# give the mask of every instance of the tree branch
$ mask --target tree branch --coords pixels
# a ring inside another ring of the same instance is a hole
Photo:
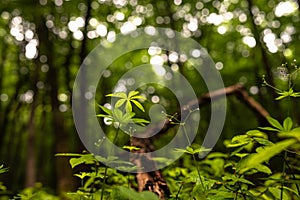
[[[228,96],[233,95],[237,96],[240,100],[246,104],[250,109],[254,111],[256,115],[260,118],[267,119],[265,118],[271,115],[264,109],[262,105],[249,95],[246,89],[240,84],[236,84],[231,86],[205,94],[196,99],[191,101],[187,103],[186,107],[192,108],[197,105],[202,106],[223,97],[226,95]],[[136,177],[138,185],[138,191],[148,190],[153,192],[157,194],[162,200],[167,198],[170,193],[167,185],[162,175],[160,170],[157,170],[153,172],[147,172],[137,173]],[[157,137],[143,138],[137,138],[133,137],[131,141],[131,145],[139,147],[141,149],[137,152],[150,152],[155,150],[152,142]],[[142,162],[148,165],[152,165],[156,166],[156,163],[148,156],[139,156],[133,159],[133,161],[138,167],[142,167]],[[163,121],[164,125],[160,133],[164,133],[172,126],[168,120]],[[161,126],[161,124],[157,124],[147,129],[149,133]]]

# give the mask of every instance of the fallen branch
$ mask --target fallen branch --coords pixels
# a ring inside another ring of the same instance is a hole
[[[198,98],[187,103],[186,107],[192,108],[198,105],[200,107],[224,97],[224,95],[228,96],[235,95],[252,110],[254,111],[256,115],[260,118],[266,119],[266,117],[270,116],[268,112],[264,109],[262,105],[249,95],[246,89],[240,84],[234,84],[236,85],[229,86],[223,89],[217,90],[203,95]],[[162,175],[160,169],[152,172],[145,172],[137,173],[136,177],[138,185],[138,191],[148,190],[153,192],[157,194],[161,200],[165,199],[170,195],[169,189]],[[139,152],[151,152],[155,150],[152,142],[157,137],[143,138],[137,138],[133,137],[131,141],[132,145],[140,148]],[[142,162],[148,165],[156,166],[156,163],[148,156],[139,156],[133,159],[133,161],[138,167],[142,167]],[[158,135],[165,132],[173,126],[168,120],[163,121],[164,125],[162,129]],[[162,126],[157,124],[150,128],[146,131],[150,133],[154,130]]]

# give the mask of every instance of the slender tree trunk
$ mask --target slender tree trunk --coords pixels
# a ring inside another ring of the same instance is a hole
[[[36,108],[38,104],[37,92],[38,92],[36,85],[38,81],[38,69],[37,64],[35,64],[34,77],[32,83],[33,95],[33,101],[31,107],[30,115],[28,125],[27,149],[26,156],[27,154],[26,166],[26,170],[25,187],[33,187],[36,181],[36,173],[37,175],[36,168],[36,163],[35,142],[35,137],[36,131],[34,117],[35,119]]]

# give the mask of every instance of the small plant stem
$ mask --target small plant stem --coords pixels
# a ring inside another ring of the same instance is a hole
[[[287,167],[290,171],[294,179],[296,180],[296,178],[295,174],[292,169],[289,165],[289,164],[285,158],[283,156],[284,162],[285,162]],[[300,194],[300,189],[298,183],[295,183],[297,190],[299,196]]]
[[[104,176],[103,178],[101,190],[101,200],[103,200],[104,194],[104,188],[106,180],[107,172],[108,168],[106,164],[105,166]],[[118,125],[116,134],[113,140],[113,143],[115,143],[117,139],[120,128],[120,125]],[[111,154],[113,149],[114,148],[111,148],[110,153]]]
[[[182,182],[178,191],[175,197],[176,200],[177,200],[180,192],[183,186],[183,183],[185,182]]]
[[[104,187],[106,180],[107,168],[108,170],[107,166],[105,166],[104,177],[103,178],[101,190],[101,200],[103,200],[104,192]]]
[[[285,181],[286,166],[286,162],[284,162],[283,165],[283,169],[282,174],[284,179],[283,180],[281,188],[280,200],[284,199],[283,198],[283,189]],[[284,160],[288,159],[287,158],[287,151],[285,151],[284,154]]]
[[[194,154],[192,154],[194,164],[196,168],[197,172],[198,175],[202,186],[205,191],[205,189],[204,184],[202,178],[200,174],[200,171],[197,164],[196,158]],[[190,147],[191,143],[191,142],[189,138],[184,124],[182,125],[183,127],[184,135],[185,135],[189,145]]]

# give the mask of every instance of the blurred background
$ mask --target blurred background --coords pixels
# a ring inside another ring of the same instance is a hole
[[[73,84],[80,65],[88,53],[96,46],[105,44],[108,39],[119,33],[125,33],[141,27],[167,27],[182,33],[186,37],[192,38],[201,44],[208,52],[214,61],[223,78],[226,87],[240,82],[252,96],[274,117],[281,120],[287,116],[287,107],[291,106],[291,116],[300,123],[300,117],[299,100],[292,100],[290,106],[284,100],[280,102],[274,101],[275,94],[273,89],[261,86],[263,74],[270,84],[282,89],[287,89],[286,77],[293,69],[293,63],[297,64],[300,59],[300,27],[299,0],[223,0],[72,0],[1,0],[0,5],[0,163],[9,168],[8,172],[0,175],[0,181],[11,191],[18,191],[23,188],[33,186],[37,181],[54,191],[68,191],[74,189],[76,183],[67,158],[55,157],[55,153],[70,152],[82,152],[84,148],[80,141],[74,126],[71,107],[71,99]],[[97,99],[101,105],[105,102],[104,95],[111,92],[117,78],[130,68],[150,61],[158,56],[165,58],[164,62],[174,70],[178,70],[190,80],[199,94],[207,92],[206,87],[188,66],[181,64],[175,54],[170,55],[160,49],[155,53],[145,50],[138,52],[133,52],[117,60],[105,74],[105,78],[100,81],[101,87],[97,89]],[[222,150],[223,140],[261,124],[261,119],[235,96],[229,96],[228,101],[228,109],[225,127],[215,150]],[[144,95],[155,104],[160,100],[172,109],[172,94],[152,85],[147,88]],[[210,122],[204,113],[204,128]],[[299,91],[299,81],[295,80],[294,89]],[[203,112],[210,109],[204,108]],[[164,93],[163,97],[158,95]]]

